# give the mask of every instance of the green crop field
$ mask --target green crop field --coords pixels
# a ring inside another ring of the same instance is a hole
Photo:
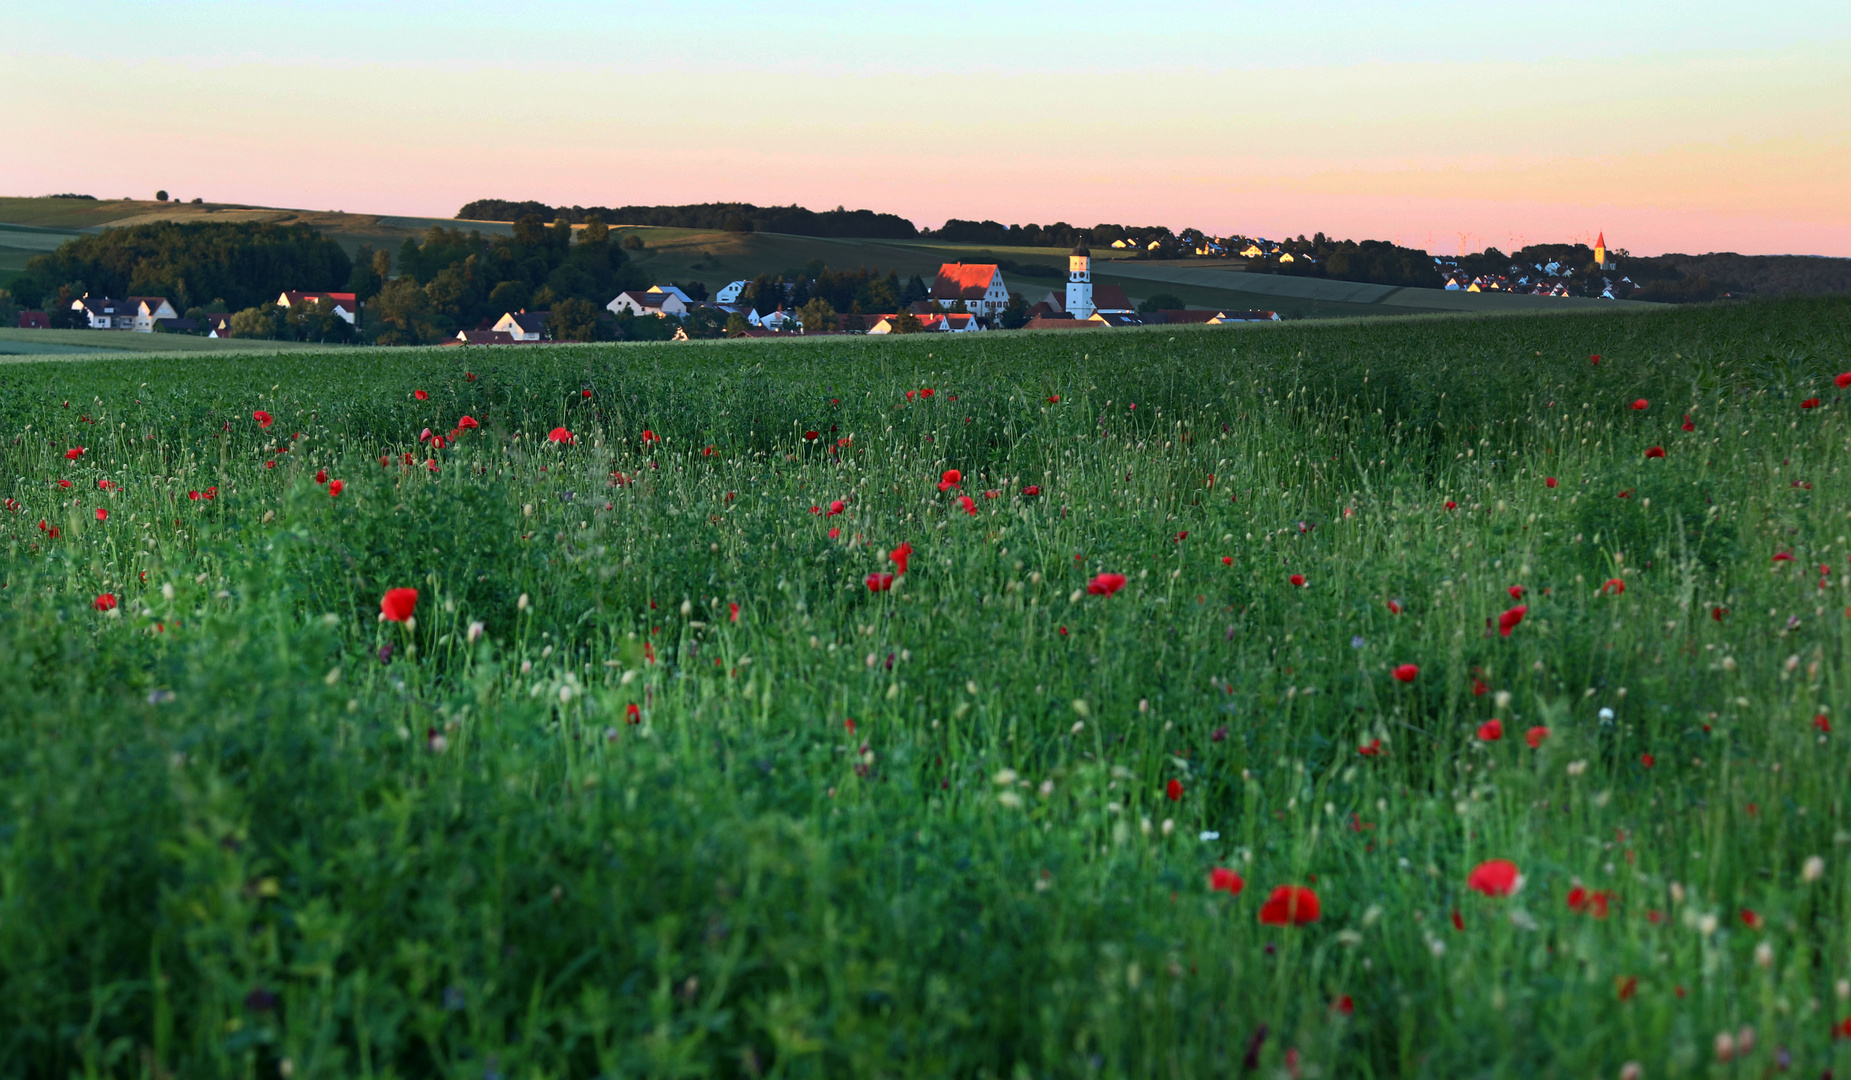
[[[136,1077],[1750,1077],[1851,1068],[1851,823],[1846,816],[1851,425],[1851,302],[1834,298],[1598,314],[1380,320],[1109,333],[117,358],[0,365],[0,1075]]]

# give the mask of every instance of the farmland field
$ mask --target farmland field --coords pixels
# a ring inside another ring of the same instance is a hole
[[[1410,319],[1100,333],[119,358],[0,365],[0,776],[0,1075],[153,1077],[967,1076],[971,1077],[1810,1076],[1851,1064],[1851,826],[1845,812],[1850,425],[1837,375],[1851,367],[1851,301],[1805,300],[1604,314]]]

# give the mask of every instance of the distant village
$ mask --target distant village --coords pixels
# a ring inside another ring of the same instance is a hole
[[[1281,321],[1277,311],[1169,308],[1139,311],[1119,285],[1092,282],[1092,253],[1082,245],[1071,252],[1065,289],[1047,291],[1030,304],[1020,293],[1011,291],[997,263],[943,263],[926,296],[895,311],[874,314],[834,313],[832,327],[807,326],[794,305],[779,303],[761,315],[757,305],[743,302],[751,282],[738,280],[719,289],[710,300],[698,300],[680,286],[668,283],[620,293],[604,306],[611,317],[646,317],[682,321],[702,311],[726,320],[730,337],[836,334],[965,333],[999,329],[1012,306],[1020,312],[1019,328],[1032,330],[1087,329],[1158,325],[1212,325]],[[229,312],[182,318],[166,297],[93,298],[87,295],[71,300],[71,308],[91,329],[199,334],[211,338],[236,337]],[[483,328],[458,330],[444,345],[518,345],[551,342],[550,311],[508,311]],[[274,303],[283,311],[308,309],[357,327],[361,306],[353,292],[284,291]],[[43,328],[51,326],[47,313],[34,311],[21,314],[20,327]],[[671,336],[676,340],[690,340],[684,327]],[[794,298],[795,285],[782,284],[786,297]]]

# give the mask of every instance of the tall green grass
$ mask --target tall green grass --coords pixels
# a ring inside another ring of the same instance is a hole
[[[1062,335],[104,361],[0,369],[0,464],[14,509],[0,517],[0,1071],[17,1076],[1217,1076],[1430,1076],[1745,1075],[1845,1067],[1833,1029],[1850,1014],[1843,674],[1850,523],[1839,476],[1851,438],[1834,374],[1851,367],[1846,301],[1810,301],[1636,314]],[[1256,917],[1275,885],[1315,888],[1320,921],[1277,928]],[[1465,888],[1472,866],[1495,857],[1522,868],[1516,895],[1489,899]],[[379,621],[390,587],[419,589],[415,624]],[[903,540],[915,553],[890,592],[865,587]],[[439,451],[418,440],[468,414],[482,424]],[[1516,585],[1528,614],[1507,638],[1494,628]],[[1610,896],[1605,917],[1567,903],[1575,884]],[[1239,895],[1208,889],[1213,867],[1241,874]],[[1129,578],[1114,596],[1085,592],[1101,571]]]

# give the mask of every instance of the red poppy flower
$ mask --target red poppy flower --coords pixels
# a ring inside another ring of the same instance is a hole
[[[1527,590],[1525,586],[1519,585],[1510,585],[1506,590],[1509,596],[1514,599],[1521,599]]]
[[[1666,455],[1664,449],[1660,446],[1654,446],[1647,449],[1644,456],[1648,459],[1657,458],[1664,459]]]
[[[896,566],[898,574],[906,574],[910,556],[914,550],[908,541],[903,543],[889,553],[889,558]]]
[[[1397,615],[1403,612],[1404,608],[1402,604],[1396,599],[1389,599],[1386,604],[1387,607],[1390,612]]]
[[[958,486],[963,478],[961,472],[956,469],[948,469],[943,472],[937,488],[942,492]]]
[[[1739,916],[1743,924],[1751,929],[1758,930],[1764,928],[1765,919],[1753,910],[1745,907],[1740,910]]]
[[[1728,612],[1726,608],[1719,606],[1713,606],[1711,612],[1712,619],[1720,623]]]
[[[1370,757],[1375,757],[1380,755],[1381,751],[1381,740],[1377,738],[1367,743],[1363,744],[1358,748],[1358,752],[1361,756]]]
[[[553,429],[549,432],[547,437],[550,442],[565,444],[570,444],[574,442],[574,434],[566,428],[561,426]]]
[[[1028,485],[1022,489],[1022,495],[1029,497],[1036,497],[1042,492],[1038,485]]]
[[[1177,532],[1173,537],[1173,542],[1180,542],[1186,539],[1189,534],[1187,530]]]
[[[1772,561],[1777,562],[1784,562],[1793,561],[1794,557],[1790,552],[1778,552],[1772,557]]]
[[[640,724],[640,709],[637,703],[628,703],[626,706],[626,721],[630,724]]]
[[[1503,727],[1500,719],[1493,718],[1480,725],[1477,730],[1477,736],[1482,742],[1500,741],[1503,736]]]
[[[1611,578],[1604,582],[1600,590],[1603,595],[1618,595],[1624,593],[1625,589],[1625,585],[1624,580],[1617,578]]]
[[[314,480],[318,485],[327,483],[328,479],[325,469],[319,469],[315,475]]]
[[[827,535],[829,539],[838,539],[841,531],[839,527],[833,527],[828,530]]]
[[[117,608],[117,597],[111,593],[103,593],[96,596],[91,604],[94,609],[100,611],[108,611]]]
[[[1633,489],[1630,488],[1624,489],[1618,493],[1617,498],[1625,499],[1631,497],[1634,493]]]
[[[592,397],[592,391],[589,389],[581,389],[581,399],[588,399]]]
[[[331,497],[339,497],[344,490],[344,481],[336,479],[329,482],[328,487],[328,492]]]
[[[479,426],[478,422],[472,417],[468,415],[463,415],[457,422],[456,429],[463,430],[477,429]]]
[[[432,433],[428,427],[422,430],[419,436],[419,442],[421,443],[428,442],[432,437]]]
[[[1607,918],[1607,909],[1614,896],[1606,891],[1589,891],[1580,885],[1576,885],[1572,889],[1568,889],[1568,909],[1579,915],[1594,915],[1598,920]]]
[[[1276,888],[1260,908],[1258,918],[1262,924],[1280,926],[1309,924],[1318,921],[1321,915],[1320,901],[1316,893],[1310,888],[1291,885],[1281,885]]]
[[[1456,931],[1463,932],[1465,928],[1465,924],[1461,913],[1456,908],[1451,911],[1450,920]]]
[[[1499,897],[1511,895],[1521,883],[1521,875],[1516,865],[1508,860],[1492,859],[1481,863],[1470,872],[1467,884],[1468,889],[1479,892],[1488,897]]]
[[[1174,779],[1169,780],[1166,786],[1166,794],[1170,801],[1180,801],[1184,793],[1184,786],[1178,779]]]
[[[1551,476],[1545,478],[1545,487],[1552,489],[1558,486],[1557,478]]]
[[[1647,399],[1641,398],[1634,401],[1631,406],[1634,411],[1645,411],[1649,406]]]
[[[928,398],[933,397],[935,392],[933,388],[924,388],[920,390],[921,397]]]
[[[1392,674],[1396,680],[1406,683],[1411,683],[1416,679],[1419,673],[1419,666],[1410,663],[1400,665],[1393,669]]]
[[[889,591],[892,587],[895,575],[891,573],[879,572],[872,572],[867,575],[865,582],[869,592],[880,592]]]
[[[971,516],[976,516],[978,511],[974,500],[969,496],[961,494],[958,498],[959,505]]]
[[[842,514],[845,510],[846,506],[845,501],[841,500],[835,500],[830,503],[828,513],[824,516],[834,516]]]
[[[1803,409],[1813,409],[1820,405],[1820,399],[1815,397],[1803,400],[1800,406]]]
[[[1687,432],[1692,432],[1696,429],[1690,414],[1684,414],[1683,421],[1681,428]]]
[[[1088,594],[1110,596],[1123,588],[1127,580],[1124,574],[1110,573],[1100,573],[1089,582],[1087,589]]]
[[[1049,404],[1058,403],[1060,400],[1060,395],[1050,395],[1047,400]]]
[[[1649,753],[1642,753],[1640,757],[1640,762],[1643,767],[1647,769],[1654,767],[1655,763],[1655,757]]]
[[[1230,556],[1225,556],[1221,559],[1224,565],[1232,565],[1234,559]]]
[[[1597,354],[1592,354],[1590,357],[1591,364],[1598,365],[1601,359],[1601,355]]]
[[[1837,388],[1842,389],[1851,388],[1851,372],[1842,373],[1835,377],[1834,384]]]
[[[645,444],[654,444],[660,441],[658,436],[650,429],[645,429],[641,435],[641,441]]]
[[[739,621],[740,607],[738,603],[734,602],[729,602],[729,617],[731,622],[736,623]]]
[[[473,382],[477,381],[477,376],[471,372],[465,372],[465,378],[467,382]]]
[[[253,418],[259,425],[263,429],[269,429],[273,423],[273,418],[271,414],[263,410],[257,410],[252,413]]]
[[[1822,733],[1829,734],[1832,729],[1829,719],[1824,713],[1815,715],[1812,721],[1812,726]]]
[[[393,588],[386,592],[381,603],[381,611],[387,621],[404,622],[413,616],[419,596],[418,590],[411,588]]]
[[[1216,866],[1211,872],[1209,879],[1209,886],[1212,891],[1221,891],[1226,892],[1230,895],[1237,895],[1244,889],[1245,881],[1237,872],[1231,869]]]
[[[1527,613],[1527,605],[1518,605],[1505,611],[1499,616],[1498,623],[1501,637],[1509,637],[1514,629],[1522,622]]]
[[[1488,686],[1480,679],[1475,676],[1472,679],[1472,691],[1475,696],[1483,696],[1489,692]]]
[[[64,455],[67,460],[76,460],[82,457],[86,453],[86,448],[82,447],[74,447],[67,450]]]
[[[1531,749],[1537,749],[1550,734],[1550,730],[1547,726],[1532,726],[1526,733],[1525,738],[1528,745]]]
[[[803,438],[807,441],[813,442],[820,438],[820,433],[815,430],[808,430],[804,432]]]
[[[1350,995],[1344,994],[1337,996],[1330,1009],[1339,1015],[1347,1017],[1354,1014],[1354,1004]]]
[[[105,508],[98,507],[95,512],[96,520],[100,522],[108,520],[108,510]]]
[[[916,395],[916,391],[912,390],[904,391],[904,396],[906,400],[913,400]]]
[[[1290,584],[1296,587],[1303,587],[1306,583],[1306,579],[1304,575],[1300,574],[1294,574],[1289,577]]]
[[[1458,505],[1455,501],[1447,500],[1444,504],[1444,509],[1448,511],[1456,510]]]
[[[414,398],[419,401],[428,400],[429,396],[427,392],[421,389],[414,389]]]
[[[189,501],[198,501],[202,498],[201,493],[195,490],[190,490],[188,494]]]

